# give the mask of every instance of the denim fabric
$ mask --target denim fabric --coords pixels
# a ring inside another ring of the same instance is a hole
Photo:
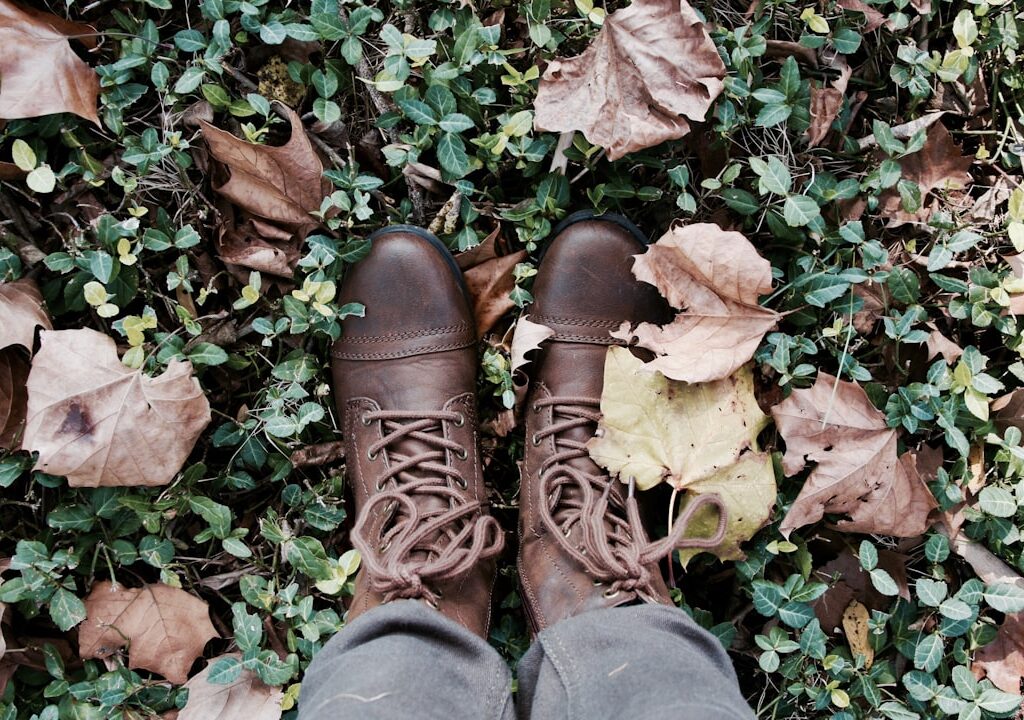
[[[310,666],[303,681],[298,720],[395,720],[409,718],[428,720],[622,720],[638,718],[645,720],[749,720],[755,716],[741,695],[731,663],[718,641],[678,609],[653,605],[629,606],[591,612],[566,620],[540,633],[519,665],[518,709],[513,707],[510,671],[498,653],[480,638],[420,602],[411,600],[388,603],[365,613],[328,642]]]

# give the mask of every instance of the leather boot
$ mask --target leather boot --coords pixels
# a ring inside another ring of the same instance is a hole
[[[668,322],[671,310],[652,286],[636,280],[631,271],[633,256],[644,252],[647,239],[626,218],[581,213],[568,218],[544,252],[535,281],[530,319],[553,329],[556,333],[542,345],[531,365],[531,385],[525,409],[526,446],[520,497],[520,533],[519,572],[528,616],[535,632],[581,612],[640,602],[672,604],[658,562],[680,543],[690,509],[670,537],[654,543],[646,535],[633,489],[612,478],[590,459],[585,446],[597,430],[607,346],[619,343],[608,334],[627,321]]]
[[[476,359],[475,327],[459,270],[449,252],[434,236],[419,228],[396,225],[373,234],[370,255],[349,269],[339,292],[339,302],[363,302],[366,317],[345,319],[342,336],[331,349],[335,401],[344,436],[348,479],[354,498],[356,517],[351,540],[363,558],[348,616],[350,620],[381,603],[404,598],[420,599],[484,638],[488,628],[496,557],[505,541],[499,525],[488,513],[477,444],[478,428],[475,399]]]

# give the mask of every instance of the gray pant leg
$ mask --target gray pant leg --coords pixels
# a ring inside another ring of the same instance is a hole
[[[755,716],[741,695],[732,664],[719,642],[678,609],[656,605],[617,607],[586,613],[559,623],[541,632],[519,665],[518,718],[540,720],[750,720]]]
[[[505,661],[484,640],[417,600],[389,602],[360,616],[328,642],[313,660],[303,679],[299,708],[299,720],[397,720],[411,718],[421,720],[514,720],[510,688],[511,675]]]

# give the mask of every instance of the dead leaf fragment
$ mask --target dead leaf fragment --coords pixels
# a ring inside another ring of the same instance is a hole
[[[742,558],[741,543],[750,538],[769,519],[777,488],[769,454],[760,452],[755,439],[768,420],[754,398],[752,373],[748,367],[723,380],[695,385],[669,380],[659,373],[643,372],[643,363],[626,348],[610,347],[607,355],[601,401],[602,416],[597,434],[586,446],[593,460],[624,482],[634,477],[637,487],[645,490],[663,481],[684,493],[684,503],[705,493],[717,493],[728,508],[728,526],[723,544],[711,551],[723,560]],[[716,511],[706,507],[691,521],[689,536],[712,536],[718,523]],[[686,550],[683,555],[684,562],[698,551]]]
[[[884,14],[873,7],[859,0],[838,0],[837,5],[847,11],[860,13],[864,15],[866,23],[862,31],[866,33],[873,31],[882,25],[888,22]]]
[[[834,87],[822,87],[812,84],[810,91],[810,115],[811,121],[807,131],[808,147],[815,147],[823,141],[830,130],[832,124],[842,108],[844,96],[843,92]]]
[[[524,315],[517,321],[511,343],[510,352],[510,372],[514,374],[530,361],[525,356],[531,352],[538,349],[544,341],[554,335],[555,331],[548,326],[530,321],[528,315]]]
[[[259,145],[248,142],[205,122],[201,123],[203,134],[212,156],[227,167],[230,173],[229,179],[215,190],[252,215],[285,225],[299,227],[316,225],[316,220],[308,214],[319,209],[322,200],[329,191],[329,182],[322,177],[323,166],[307,136],[300,117],[292,110],[285,108],[291,124],[291,136],[284,146]]]
[[[842,381],[821,372],[811,389],[795,389],[790,397],[772,409],[772,415],[787,446],[782,466],[789,477],[803,469],[808,461],[817,463],[780,526],[780,530],[786,538],[796,528],[816,522],[827,512],[847,516],[837,525],[844,531],[891,535],[904,537],[922,534],[928,527],[928,514],[938,505],[918,473],[912,455],[897,456],[897,432],[886,426],[884,415],[875,408],[858,383]]]
[[[0,118],[11,119],[30,118],[57,113],[70,112],[100,125],[96,107],[99,90],[99,77],[91,67],[77,56],[68,41],[72,37],[91,48],[95,46],[96,30],[88,25],[70,22],[50,13],[17,5],[9,0],[0,0],[0,75],[3,79],[0,89]]]
[[[542,78],[535,103],[537,130],[560,132],[579,130],[592,143],[607,149],[609,159],[616,160],[626,154],[685,136],[690,130],[689,120],[703,121],[712,101],[721,93],[726,70],[709,35],[693,9],[683,0],[637,0],[607,17],[595,41],[578,57],[552,60]]]
[[[225,658],[241,659],[238,653],[230,653],[211,659],[205,669],[190,679],[184,686],[189,689],[188,701],[178,716],[178,720],[271,720],[279,720],[282,714],[281,703],[283,694],[279,688],[266,685],[252,672],[245,670],[232,682],[227,684],[215,684],[209,681],[210,671],[216,662]]]
[[[858,654],[864,656],[864,663],[865,669],[870,669],[874,659],[874,650],[870,643],[868,622],[870,617],[867,607],[854,599],[844,612],[842,621],[844,633],[850,648],[851,655],[855,658]]]
[[[948,365],[953,365],[963,353],[963,349],[956,343],[950,340],[932,323],[926,323],[931,330],[928,337],[925,342],[928,353],[929,361],[940,354]]]
[[[829,589],[812,605],[824,631],[831,632],[841,628],[843,615],[850,602],[857,601],[872,610],[884,611],[890,609],[895,598],[883,595],[875,589],[867,572],[863,570],[859,560],[848,547],[844,547],[838,556],[814,571],[815,579],[830,584]],[[878,552],[878,567],[888,572],[897,585],[899,597],[909,600],[910,596],[906,570],[909,558],[905,555],[880,548]]]
[[[971,667],[977,677],[986,677],[997,687],[1003,691],[1016,694],[1020,693],[1020,684],[1024,671],[1024,617],[1019,613],[1006,616],[993,641],[982,647],[976,653]]]
[[[163,584],[147,584],[140,588],[129,588],[106,581],[96,583],[84,602],[88,618],[79,626],[79,653],[83,659],[107,657],[128,646],[128,666],[133,669],[142,668],[159,674],[176,684],[185,683],[192,664],[201,656],[207,642],[218,635],[211,622],[207,603],[183,590]]]
[[[758,297],[772,290],[771,266],[741,233],[723,230],[713,223],[674,226],[634,262],[633,273],[640,280],[654,285],[671,305],[682,312],[666,327],[643,323],[630,331],[626,325],[611,334],[653,351],[659,356],[644,366],[649,371],[660,370],[666,377],[692,383],[708,382],[728,377],[751,359],[764,334],[778,322],[779,314],[758,304]]]
[[[118,359],[116,346],[112,338],[90,329],[43,331],[40,350],[36,355],[28,379],[27,422],[23,442],[24,449],[40,453],[35,468],[55,475],[66,475],[71,487],[161,485],[169,483],[184,463],[203,429],[211,421],[210,406],[197,380],[193,378],[191,362],[173,360],[163,374],[153,378],[124,366]]]

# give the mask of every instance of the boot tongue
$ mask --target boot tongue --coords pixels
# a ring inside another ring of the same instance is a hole
[[[543,371],[539,379],[555,397],[580,397],[600,399],[603,382],[604,365],[607,347],[602,345],[554,341],[549,343],[545,349],[545,355],[541,360]],[[586,443],[595,435],[596,425],[589,424],[567,430],[559,434],[560,438]],[[586,474],[601,475],[605,472],[592,461],[588,455],[570,460],[566,464]],[[557,424],[562,418],[557,413],[553,419]],[[595,405],[587,409],[599,410]]]

